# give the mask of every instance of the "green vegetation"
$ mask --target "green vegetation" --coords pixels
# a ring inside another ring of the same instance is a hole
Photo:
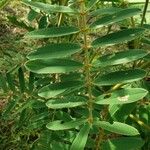
[[[0,24],[0,127],[0,149],[5,150],[109,150],[150,150],[150,68],[150,21],[148,16],[150,11],[149,0],[54,0],[26,0],[16,1],[2,0],[0,3],[0,16],[2,20]]]

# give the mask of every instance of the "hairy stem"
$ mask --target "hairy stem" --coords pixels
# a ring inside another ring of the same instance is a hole
[[[85,5],[85,0],[81,0],[79,1],[80,9],[80,21],[79,23],[82,35],[83,35],[83,43],[84,59],[84,68],[85,78],[86,86],[88,97],[88,105],[89,115],[88,120],[91,125],[93,122],[93,105],[92,90],[91,85],[92,87],[92,83],[90,71],[90,59],[89,52],[90,46],[88,38],[88,34],[87,21],[87,13]]]

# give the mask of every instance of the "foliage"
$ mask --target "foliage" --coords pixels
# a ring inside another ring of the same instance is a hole
[[[150,56],[149,52],[150,42],[149,35],[150,26],[146,21],[147,5],[149,1],[144,1],[137,6],[135,2],[119,0],[80,0],[38,1],[33,1],[23,0],[22,3],[30,7],[29,12],[27,17],[28,21],[23,21],[16,17],[9,16],[7,20],[14,25],[28,31],[25,35],[19,38],[26,42],[25,49],[21,54],[12,50],[10,55],[9,50],[5,51],[2,49],[1,65],[2,67],[0,79],[0,92],[1,98],[6,104],[2,106],[1,115],[1,123],[2,127],[0,140],[2,149],[20,149],[51,150],[60,149],[67,150],[100,149],[104,150],[135,149],[141,149],[145,150],[150,149],[150,140],[149,136],[150,128],[150,115],[149,98],[150,100],[149,72]],[[17,59],[15,63],[9,58],[15,57],[15,54]],[[10,63],[4,63],[10,59]]]

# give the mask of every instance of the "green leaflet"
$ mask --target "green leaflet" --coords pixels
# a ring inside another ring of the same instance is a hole
[[[139,134],[138,130],[135,128],[131,126],[124,123],[117,122],[113,122],[113,124],[108,123],[110,122],[102,121],[98,121],[93,124],[97,126],[97,127],[101,127],[101,128],[114,133],[125,135],[130,136],[134,136]]]
[[[44,59],[59,58],[66,57],[71,55],[81,50],[81,49],[80,45],[73,43],[63,43],[57,44],[57,43],[55,44],[50,44],[43,47],[38,48],[37,50],[32,52],[28,54],[27,58],[30,59]]]
[[[135,28],[133,29],[127,29],[123,30],[113,33],[111,33],[102,37],[96,39],[92,42],[92,46],[94,47],[107,46],[118,44],[130,41],[140,36],[145,30],[146,29],[140,28]]]
[[[57,73],[65,73],[74,71],[79,69],[82,68],[83,65],[79,62],[73,60],[65,59],[38,59],[36,60],[27,61],[25,65],[26,69],[32,72],[40,74]]]
[[[83,82],[81,81],[75,80],[71,80],[73,81],[68,81],[56,83],[51,84],[44,87],[39,90],[38,95],[40,96],[49,99],[47,98],[51,98],[61,94],[64,94],[65,91],[68,95],[68,93],[76,90],[81,88],[83,86]]]
[[[124,9],[113,14],[105,16],[97,20],[89,26],[91,27],[89,28],[96,29],[97,29],[103,26],[109,25],[123,20],[133,16],[141,13],[141,10],[137,8],[126,8],[128,9]]]
[[[82,73],[80,72],[72,72],[68,74],[63,74],[60,76],[62,81],[66,81],[77,80],[82,79]]]
[[[23,69],[20,67],[18,70],[19,83],[20,91],[22,94],[24,92],[26,87],[25,83],[25,79]]]
[[[26,34],[25,33],[25,37],[30,38],[38,39],[43,38],[51,38],[64,36],[74,34],[79,32],[79,29],[75,27],[71,26],[64,26],[62,27],[55,27],[40,29],[29,32]]]
[[[144,70],[138,69],[132,69],[134,70],[119,71],[113,72],[106,74],[103,75],[98,77],[95,81],[94,83],[97,85],[102,86],[112,85],[117,84],[128,83],[132,82],[137,81],[145,77],[146,73]]]
[[[119,137],[121,138],[111,139],[113,140],[108,140],[102,144],[102,150],[132,150],[139,149],[143,146],[144,142],[141,138],[135,137]]]
[[[110,95],[104,94],[96,98],[95,103],[97,104],[101,104],[101,105],[105,104],[114,105],[119,104],[132,103],[137,101],[140,100],[147,95],[148,91],[144,89],[140,88],[131,88],[127,89],[124,89],[118,90],[114,92],[110,93]],[[107,98],[106,96],[111,96]]]
[[[7,74],[6,72],[6,77],[9,88],[14,92],[16,92],[16,88],[14,82],[12,75],[11,73],[10,75],[9,71]],[[5,85],[4,86],[5,88]]]
[[[87,10],[89,10],[95,6],[96,4],[96,2],[97,4],[99,0],[90,0],[87,5]]]
[[[78,126],[79,126],[85,123],[86,121],[86,119],[75,119],[77,120],[73,120],[68,122],[64,122],[61,120],[54,121],[47,124],[46,127],[51,130],[57,131],[58,130],[65,130],[75,128]]]
[[[55,109],[70,108],[80,106],[85,105],[87,101],[84,97],[78,96],[75,96],[71,97],[67,97],[63,99],[57,98],[58,99],[53,99],[49,100],[46,104],[48,108]]]
[[[23,0],[23,3],[27,5],[33,7],[31,8],[36,8],[40,10],[41,11],[43,11],[49,14],[54,13],[70,13],[68,14],[73,13],[79,13],[75,10],[74,10],[71,8],[67,6],[55,5],[46,4],[41,2],[34,2],[26,0]]]
[[[85,124],[81,129],[74,140],[71,146],[70,150],[84,150],[88,137],[88,136],[90,129],[90,125],[89,124]]]
[[[109,113],[111,116],[112,118],[118,110],[123,106],[127,106],[125,105],[109,105],[108,109]],[[133,104],[129,104],[127,105],[131,105]],[[113,120],[116,121],[118,120]]]
[[[93,66],[96,67],[103,67],[115,65],[128,63],[139,59],[142,58],[148,54],[147,51],[140,49],[129,49],[131,50],[127,50],[119,52],[112,54],[105,55],[99,58],[95,61],[93,62]]]
[[[118,12],[122,10],[121,8],[115,7],[111,7],[107,8],[101,8],[94,11],[89,14],[92,16],[92,17],[102,15],[107,15],[105,14],[109,15],[107,14],[113,14]]]

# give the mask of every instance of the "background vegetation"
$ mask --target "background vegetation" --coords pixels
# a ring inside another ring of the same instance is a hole
[[[150,76],[149,72],[150,56],[149,52],[150,48],[150,37],[149,0],[47,0],[17,1],[1,0],[0,3],[0,127],[0,149],[5,150],[69,150],[80,150],[87,149],[99,150],[150,150],[150,97],[149,93],[150,89]]]

